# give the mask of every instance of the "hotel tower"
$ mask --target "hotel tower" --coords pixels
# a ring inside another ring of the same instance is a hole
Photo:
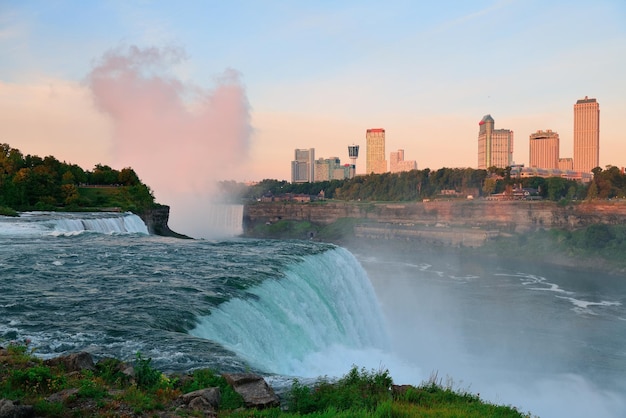
[[[491,167],[504,168],[513,164],[512,156],[513,152],[513,131],[506,129],[494,129],[495,122],[491,115],[485,115],[479,123],[478,148],[478,169],[487,169]]]
[[[599,123],[600,115],[599,104],[595,98],[589,99],[586,95],[585,98],[578,100],[574,106],[574,142],[573,157],[574,171],[585,172],[589,173],[593,169],[599,166]]]
[[[294,159],[291,163],[291,173],[292,183],[300,183],[315,182],[315,151],[314,147],[309,149],[294,149]]]
[[[385,158],[385,129],[368,129],[366,132],[366,174],[381,174],[387,172],[387,162]]]
[[[540,130],[530,135],[529,140],[529,167],[547,169],[559,169],[559,137],[558,133],[548,129],[547,131]]]

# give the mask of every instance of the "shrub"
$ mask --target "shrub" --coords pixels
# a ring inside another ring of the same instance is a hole
[[[54,391],[60,388],[64,383],[64,377],[62,376],[54,375],[49,367],[42,365],[37,365],[24,369],[13,370],[10,374],[7,382],[11,388],[15,390],[21,390],[35,394],[38,393],[46,393]]]
[[[111,358],[107,358],[100,361],[96,364],[96,369],[97,375],[101,378],[106,382],[113,385],[117,385],[121,386],[127,384],[129,380],[129,376],[128,376],[122,372],[123,362],[117,359]]]
[[[312,389],[295,380],[287,397],[289,410],[295,412],[303,414],[323,411],[332,406],[340,411],[351,410],[358,410],[375,411],[378,405],[391,399],[390,388],[393,382],[387,370],[369,371],[354,366],[347,375],[335,382],[319,381]]]
[[[18,215],[18,213],[16,211],[11,208],[3,206],[0,206],[0,215],[6,216],[17,217]]]
[[[146,359],[142,357],[141,353],[138,352],[136,355],[136,360],[134,364],[135,375],[135,379],[138,387],[147,388],[145,389],[153,388],[162,381],[162,373],[150,365],[152,359],[148,358]]]

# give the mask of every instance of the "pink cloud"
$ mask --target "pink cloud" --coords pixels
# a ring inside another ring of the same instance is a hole
[[[88,76],[87,80],[97,108],[110,117],[113,127],[112,146],[116,168],[132,167],[143,181],[152,188],[158,201],[171,206],[170,225],[178,231],[196,237],[211,237],[211,223],[207,216],[211,211],[215,181],[229,179],[245,168],[251,133],[249,104],[239,74],[234,70],[228,69],[215,79],[211,90],[185,83],[173,75],[172,68],[187,58],[183,49],[169,48],[141,48],[132,46],[124,49],[120,48],[106,52]]]
[[[210,90],[186,84],[172,75],[171,68],[187,58],[183,50],[171,48],[141,48],[133,46],[128,48],[107,51],[88,76],[88,83],[93,95],[96,106],[110,117],[114,125],[113,146],[116,164],[133,167],[140,177],[155,190],[155,194],[166,196],[178,193],[203,193],[211,188],[214,181],[228,178],[241,169],[248,154],[251,129],[248,101],[238,73],[230,69],[214,80],[215,86]]]

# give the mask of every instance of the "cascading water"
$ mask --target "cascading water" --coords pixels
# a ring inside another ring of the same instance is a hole
[[[212,204],[207,207],[206,221],[209,234],[216,237],[231,237],[241,235],[243,232],[242,219],[243,221],[243,205],[237,204]]]
[[[98,212],[80,213],[52,212],[26,212],[17,217],[0,217],[0,235],[74,235],[87,232],[110,234],[149,234],[146,225],[138,216],[129,212],[125,213],[102,213]]]
[[[342,364],[342,357],[354,360],[354,353],[368,351],[367,357],[371,357],[372,352],[388,349],[388,338],[381,311],[372,287],[365,272],[358,262],[346,249],[338,248],[322,253],[303,257],[301,262],[288,267],[285,276],[279,279],[270,279],[248,290],[248,297],[231,299],[215,308],[210,315],[200,318],[200,323],[190,333],[195,336],[215,341],[248,361],[252,366],[271,373],[303,377],[332,374],[333,362],[337,363],[340,373],[345,373],[352,363]],[[320,358],[324,359],[324,367],[320,363]]]

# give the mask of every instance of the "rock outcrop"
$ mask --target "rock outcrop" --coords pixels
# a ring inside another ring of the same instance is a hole
[[[626,201],[576,202],[564,205],[546,201],[499,201],[477,200],[438,200],[429,202],[398,202],[390,203],[329,201],[321,203],[265,202],[248,203],[244,208],[244,234],[248,234],[260,225],[270,224],[283,220],[304,222],[325,226],[346,218],[357,219],[350,238],[418,240],[454,246],[479,246],[488,239],[501,234],[521,233],[541,229],[559,228],[572,230],[595,224],[617,225],[626,223]]]
[[[18,402],[14,402],[10,400],[6,399],[0,399],[0,418],[25,418],[34,417],[35,415],[34,407],[30,405],[22,405]]]
[[[233,389],[243,397],[246,407],[259,409],[277,406],[279,405],[279,399],[273,390],[261,376],[250,373],[242,373],[240,374],[224,374],[222,375]]]
[[[199,414],[204,417],[208,417],[217,416],[217,412],[221,401],[221,394],[219,388],[214,387],[210,388],[202,389],[184,394],[179,397],[177,402],[181,404],[176,410],[177,413],[182,413],[184,412],[190,415]]]
[[[72,353],[65,356],[62,356],[45,360],[43,364],[52,367],[62,366],[66,372],[77,372],[83,370],[95,370],[95,366],[91,354],[84,352],[79,352],[77,353]]]
[[[160,206],[150,209],[149,209],[137,214],[142,219],[146,225],[149,233],[155,235],[187,239],[191,239],[190,237],[173,231],[168,226],[170,207],[166,205],[158,205]]]

